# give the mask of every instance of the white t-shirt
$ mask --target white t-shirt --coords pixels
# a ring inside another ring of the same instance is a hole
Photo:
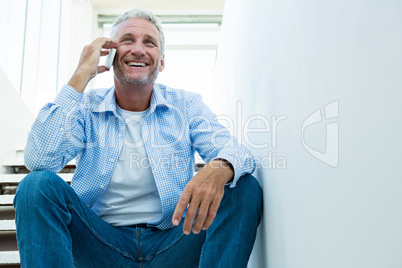
[[[146,153],[141,133],[141,124],[148,111],[138,112],[127,111],[117,107],[116,111],[126,124],[125,135],[125,141],[115,170],[107,188],[101,196],[95,203],[92,208],[103,220],[114,226],[128,226],[143,223],[158,223],[162,218],[162,211],[160,198]]]

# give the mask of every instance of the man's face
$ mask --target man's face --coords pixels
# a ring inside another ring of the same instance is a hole
[[[120,43],[116,48],[116,57],[114,63],[114,71],[115,79],[128,85],[137,86],[145,86],[153,84],[159,74],[164,68],[164,55],[161,55],[161,48],[160,35],[156,27],[151,23],[144,19],[135,18],[133,19],[128,19],[120,24],[116,38]]]

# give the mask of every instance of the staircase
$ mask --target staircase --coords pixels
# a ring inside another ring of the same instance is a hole
[[[29,172],[24,165],[23,154],[23,150],[18,150],[13,154],[9,155],[3,159],[3,166],[9,174],[0,174],[0,268],[9,267],[20,267],[20,260],[16,238],[15,213],[13,206],[13,201],[16,189],[19,183]],[[65,167],[58,175],[68,183],[70,183],[76,166],[74,159],[65,166]],[[206,164],[196,153],[196,158],[195,171],[197,172]]]
[[[11,174],[0,174],[0,267],[20,267],[20,260],[16,238],[15,213],[13,206],[13,201],[16,189],[19,183],[29,172],[24,166],[23,155],[23,150],[18,150],[15,154],[10,157],[3,159],[3,167]],[[58,175],[70,184],[75,168],[75,162],[71,161]]]

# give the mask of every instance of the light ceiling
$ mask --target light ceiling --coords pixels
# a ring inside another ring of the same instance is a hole
[[[131,1],[129,0],[91,0],[94,9],[101,15],[115,15],[120,14],[126,10],[136,7],[142,8],[150,10],[157,15],[222,15],[223,13],[224,4],[225,0],[150,0],[135,0]]]

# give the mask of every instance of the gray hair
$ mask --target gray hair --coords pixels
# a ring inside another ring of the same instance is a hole
[[[132,9],[127,11],[123,14],[118,17],[117,17],[112,26],[111,31],[111,37],[114,38],[117,36],[117,29],[120,23],[121,23],[129,19],[136,18],[144,19],[148,21],[154,25],[156,27],[160,34],[161,49],[161,53],[163,56],[165,49],[165,40],[163,30],[161,24],[161,20],[157,17],[151,12],[143,9],[138,8],[134,8]]]

